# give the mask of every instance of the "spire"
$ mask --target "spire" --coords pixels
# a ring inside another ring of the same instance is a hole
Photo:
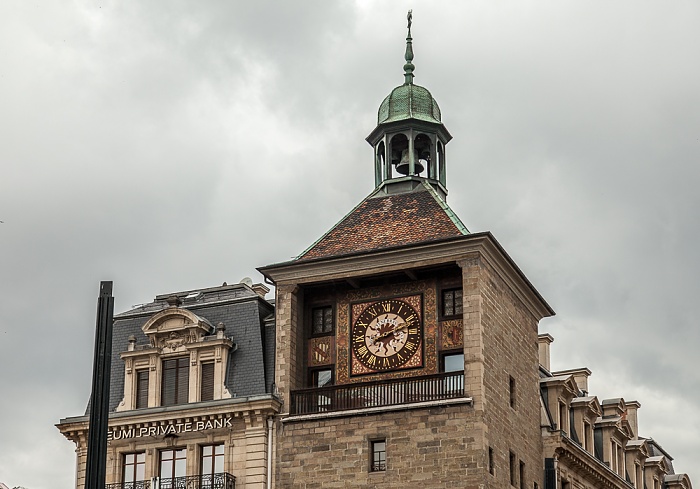
[[[414,55],[413,56],[412,43],[411,31],[412,17],[412,10],[409,10],[407,16],[408,30],[408,34],[406,40],[406,44],[405,59],[406,63],[403,68],[404,68],[405,85],[411,85],[413,81],[413,71],[415,67],[412,62]]]

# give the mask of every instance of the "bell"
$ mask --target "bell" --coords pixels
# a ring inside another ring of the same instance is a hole
[[[396,171],[401,174],[405,175],[409,175],[409,154],[408,149],[403,149],[402,156],[400,162],[396,166]],[[420,163],[419,158],[418,151],[414,151],[414,174],[418,175],[423,172],[424,166]]]

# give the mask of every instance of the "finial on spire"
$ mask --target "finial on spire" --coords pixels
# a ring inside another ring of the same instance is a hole
[[[408,34],[406,40],[407,41],[405,55],[405,59],[406,63],[404,67],[405,84],[412,84],[413,78],[413,71],[415,67],[412,63],[413,57],[411,30],[412,20],[412,10],[408,10],[407,19]]]

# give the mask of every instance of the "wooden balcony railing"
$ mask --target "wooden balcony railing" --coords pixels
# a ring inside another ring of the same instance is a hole
[[[461,398],[465,396],[464,387],[464,371],[442,373],[418,377],[391,379],[361,383],[330,386],[297,390],[291,392],[290,414],[307,414],[399,405],[439,400]]]
[[[154,479],[146,481],[126,482],[121,483],[107,484],[104,489],[235,489],[235,477],[228,473],[215,473],[217,474],[188,476],[172,478],[167,478]]]

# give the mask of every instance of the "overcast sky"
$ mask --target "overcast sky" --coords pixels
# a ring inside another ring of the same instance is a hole
[[[552,368],[591,368],[590,391],[601,399],[616,397],[640,401],[640,435],[652,437],[674,456],[676,472],[687,472],[700,486],[700,371],[698,367],[700,300],[700,218],[700,3],[695,0],[657,1],[335,1],[277,2],[109,0],[0,1],[0,374],[0,481],[33,489],[71,488],[74,483],[75,447],[52,426],[64,417],[82,415],[89,395],[97,294],[100,280],[113,280],[117,313],[154,298],[156,294],[237,282],[245,276],[261,281],[254,267],[287,260],[301,252],[373,189],[373,152],[363,139],[375,127],[377,106],[402,81],[406,10],[413,8],[415,82],[431,90],[455,139],[446,147],[448,202],[471,231],[491,231],[558,314],[541,322],[540,331],[554,335]]]

